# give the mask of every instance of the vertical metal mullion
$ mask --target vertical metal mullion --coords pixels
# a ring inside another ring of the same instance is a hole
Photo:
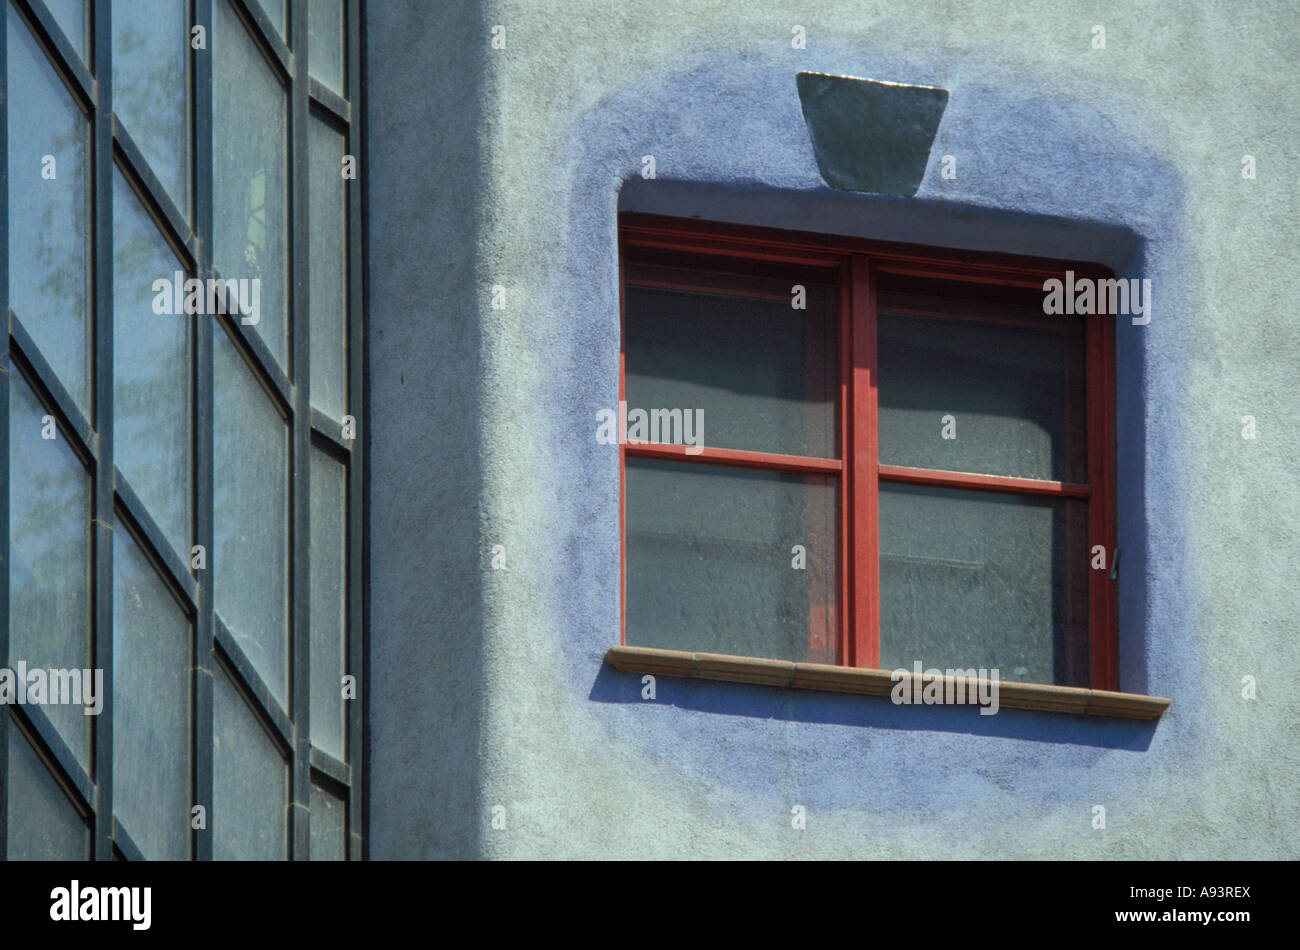
[[[364,377],[365,343],[365,282],[363,182],[366,165],[363,153],[364,93],[362,75],[363,3],[359,0],[347,0],[344,29],[346,47],[345,88],[350,105],[348,152],[356,158],[357,178],[345,180],[347,191],[347,238],[348,294],[346,311],[348,346],[348,408],[360,421],[351,448],[348,467],[346,556],[347,584],[347,671],[360,686],[359,700],[348,700],[346,756],[351,766],[348,805],[348,859],[361,860],[366,856],[367,778],[364,726],[369,694],[365,671],[369,555],[365,521],[365,499],[368,491],[369,473],[365,450],[369,417]]]
[[[194,326],[194,466],[195,542],[207,555],[205,569],[197,572],[198,589],[194,636],[193,761],[193,803],[202,807],[207,820],[194,832],[193,855],[196,860],[213,859],[212,825],[218,817],[213,814],[213,762],[214,752],[213,697],[214,654],[212,565],[214,528],[213,493],[213,412],[214,396],[212,323],[196,320]],[[212,160],[213,114],[213,72],[211,52],[213,20],[212,0],[193,0],[194,25],[202,26],[208,48],[189,52],[193,61],[194,195],[197,277],[202,279],[212,274],[213,182]]]
[[[0,501],[0,668],[9,668],[9,504],[7,487],[9,483],[9,384],[10,380],[8,271],[9,251],[7,114],[8,110],[7,67],[7,27],[0,30],[0,312],[3,316],[4,328],[3,352],[0,356],[0,468],[6,490]],[[0,719],[0,862],[7,861],[8,816],[7,807],[9,709],[7,703]]]
[[[310,411],[309,272],[308,91],[308,29],[306,0],[292,0],[290,7],[291,56],[290,85],[290,204],[292,280],[292,372],[293,388],[291,530],[292,574],[292,688],[291,711],[295,736],[292,773],[291,852],[294,860],[310,859],[310,619],[309,552],[311,415]]]
[[[93,120],[93,178],[94,226],[92,259],[94,286],[94,420],[96,448],[93,532],[93,635],[95,666],[105,672],[104,704],[95,726],[95,816],[92,854],[95,860],[112,861],[113,796],[112,763],[114,702],[113,651],[113,569],[114,481],[113,416],[112,158],[111,29],[111,5],[103,0],[94,4],[93,34],[95,89]]]

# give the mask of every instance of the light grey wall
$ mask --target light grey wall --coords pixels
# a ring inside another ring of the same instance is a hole
[[[1069,4],[821,2],[813,4],[671,2],[423,3],[371,0],[367,5],[370,526],[370,855],[375,856],[1297,857],[1297,723],[1297,414],[1300,362],[1294,313],[1297,107],[1290,80],[1300,49],[1297,13],[1291,3]],[[618,637],[617,451],[595,443],[595,412],[616,402],[618,337],[615,220],[623,207],[970,247],[1095,259],[1152,281],[1156,307],[1150,326],[1119,325],[1121,688],[1170,696],[1174,706],[1157,726],[1011,711],[980,718],[970,710],[899,708],[880,700],[660,678],[656,702],[641,702],[639,679],[609,671],[600,656]],[[952,94],[917,198],[873,198],[829,190],[819,177],[794,87],[799,69],[942,86]],[[957,180],[940,179],[940,155],[957,158]],[[807,830],[790,829],[794,804],[808,809]],[[640,179],[643,155],[656,155],[657,179]],[[792,25],[807,28],[807,50],[791,49]],[[1255,155],[1259,177],[1242,179],[1242,154]],[[1243,415],[1255,416],[1259,438],[1241,439]],[[1258,698],[1241,698],[1242,676],[1258,679]],[[1108,828],[1091,828],[1094,804],[1107,807]],[[506,49],[490,48],[494,24],[506,27]],[[506,308],[491,307],[491,286],[506,287]],[[1093,25],[1106,27],[1106,49],[1092,48]],[[491,828],[493,807],[504,807],[506,828]],[[490,569],[499,543],[508,569]]]

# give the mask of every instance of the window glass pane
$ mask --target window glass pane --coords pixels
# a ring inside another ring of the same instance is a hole
[[[904,304],[903,295],[890,297],[882,292],[878,322],[879,408],[879,461],[884,464],[1076,482],[1086,480],[1082,321],[1063,318],[1050,327],[907,315],[887,309],[892,303]],[[952,302],[909,296],[905,303],[918,310],[952,307]],[[1007,306],[1007,315],[1024,312]]]
[[[91,65],[89,51],[90,21],[88,0],[45,0],[45,5],[54,18],[59,27],[87,67]]]
[[[18,372],[10,368],[10,470],[8,490],[10,510],[9,569],[10,597],[10,669],[22,660],[29,669],[86,669],[91,667],[89,585],[91,501],[89,476],[66,442],[66,432],[47,429],[41,418],[47,414]],[[42,710],[89,774],[92,716],[86,716],[82,705],[45,704]],[[43,439],[42,431],[55,431],[55,439]]]
[[[259,4],[268,16],[281,39],[286,37],[286,4],[285,0],[253,0]]]
[[[147,859],[185,860],[190,854],[190,778],[191,642],[189,621],[121,521],[114,533],[113,777],[115,814]]]
[[[155,314],[153,282],[162,279],[172,285],[183,282],[180,265],[120,172],[114,172],[114,461],[177,553],[188,561],[190,537],[191,464],[189,318],[183,312]]]
[[[188,215],[190,208],[189,177],[188,81],[189,23],[186,3],[175,0],[114,0],[112,7],[113,52],[113,109],[159,180],[181,212]]]
[[[311,741],[320,749],[341,760],[345,757],[345,704],[342,697],[341,678],[345,670],[346,619],[345,566],[346,473],[344,466],[314,447],[311,454],[310,554],[311,664],[310,703]]]
[[[214,4],[213,57],[214,69],[214,261],[222,278],[259,279],[260,287],[255,328],[282,367],[287,367],[287,336],[288,274],[286,209],[287,179],[287,97],[274,72],[226,1]]]
[[[805,284],[807,310],[792,308],[791,280],[746,279],[745,290],[767,296],[628,286],[625,291],[624,351],[629,438],[636,438],[634,410],[680,409],[685,416],[702,409],[703,445],[804,456],[835,457],[836,324],[833,289],[810,282]],[[641,278],[664,284],[675,283],[676,274],[666,268],[639,271]],[[647,441],[684,442],[662,431],[657,439],[649,432]],[[693,431],[691,441],[699,442],[699,433]],[[701,280],[697,270],[688,279]]]
[[[820,662],[834,662],[837,653],[836,580],[837,482],[830,478],[631,458],[626,462],[626,642],[633,645]]]
[[[342,157],[345,152],[345,137],[318,119],[312,117],[309,128],[310,174],[310,308],[311,404],[338,421],[347,412],[346,321],[347,262],[345,239],[345,183],[342,177]]]
[[[214,323],[214,450],[218,473],[213,485],[215,513],[213,566],[216,610],[279,702],[285,704],[287,693],[287,647],[288,455],[287,426],[224,330]]]
[[[90,854],[88,828],[71,801],[10,717],[6,717],[8,721],[7,790],[8,825],[7,844],[9,860],[86,860]]]
[[[288,769],[279,749],[224,670],[219,669],[214,676],[213,851],[216,860],[285,860],[287,856],[287,793]]]
[[[998,669],[1003,680],[1076,685],[1087,685],[1087,594],[1088,546],[1085,503],[1000,493],[881,483],[879,507],[881,626],[881,667],[887,669],[908,668],[919,660],[924,668]]]
[[[345,802],[313,783],[310,795],[311,861],[344,861],[346,850],[345,817]]]
[[[89,203],[88,191],[89,124],[18,15],[8,4],[8,166],[10,178],[8,223],[10,240],[9,288],[10,304],[60,381],[85,414],[90,416],[89,342],[89,302],[91,298],[88,267]]]
[[[308,7],[309,49],[310,75],[341,95],[345,94],[343,80],[344,64],[343,0],[310,0]]]

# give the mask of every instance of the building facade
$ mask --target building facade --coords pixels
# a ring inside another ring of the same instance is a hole
[[[8,343],[5,382],[9,552],[0,667],[103,668],[103,711],[11,703],[3,736],[5,855],[113,858],[1294,858],[1300,853],[1296,700],[1299,350],[1293,325],[1297,12],[1290,4],[817,3],[195,0],[191,5],[9,0],[6,38]],[[930,669],[998,669],[1001,706],[896,701]],[[199,314],[174,285],[182,277],[261,280],[231,306]],[[1121,313],[1073,293],[1085,281],[1124,281]],[[634,435],[638,408],[680,427],[672,437]]]

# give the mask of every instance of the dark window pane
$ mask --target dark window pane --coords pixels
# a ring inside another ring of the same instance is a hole
[[[629,437],[634,439],[632,411],[660,409],[702,410],[703,445],[804,456],[835,457],[836,325],[833,288],[804,279],[806,309],[793,309],[791,288],[797,279],[717,276],[717,283],[733,289],[728,293],[628,286],[625,291],[624,350]],[[670,267],[637,267],[628,276],[644,283],[697,286],[708,277],[697,271],[682,272]],[[683,442],[664,433],[656,441]]]
[[[114,699],[114,811],[147,859],[183,860],[190,854],[190,680],[191,658],[190,626],[179,606],[127,530],[120,522],[114,533],[114,646],[113,669]]]
[[[309,49],[310,75],[341,95],[345,94],[343,81],[344,71],[344,21],[343,0],[312,0],[308,5]]]
[[[213,850],[215,860],[285,860],[287,856],[287,766],[277,746],[224,670],[218,669],[214,676]]]
[[[182,314],[154,314],[152,282],[161,278],[175,283],[180,264],[119,172],[114,172],[114,420],[115,462],[178,554],[188,561],[190,539],[191,457],[189,328],[192,318]]]
[[[346,847],[346,818],[344,801],[313,783],[310,795],[310,831],[311,861],[340,861],[345,859]]]
[[[161,183],[183,215],[190,210],[188,105],[187,100],[190,39],[187,4],[176,0],[114,0],[112,7],[113,56],[113,109]]]
[[[1077,482],[1086,480],[1082,321],[1059,318],[1049,326],[919,316],[924,311],[1019,316],[1043,322],[1040,304],[1037,316],[1022,307],[881,292],[878,326],[879,402],[879,460],[883,464]],[[954,416],[945,433],[945,415]]]
[[[345,190],[341,164],[345,149],[345,138],[320,120],[312,117],[309,128],[310,178],[310,318],[311,405],[338,421],[347,411],[346,337],[347,333],[346,310],[347,272],[345,213]]]
[[[221,326],[214,324],[214,449],[216,461],[213,569],[217,610],[278,701],[285,705],[288,691],[288,645],[287,622],[288,586],[288,427]]]
[[[10,717],[8,723],[7,801],[8,815],[7,844],[9,860],[84,860],[88,858],[89,835],[87,826],[70,800]]]
[[[89,223],[89,123],[12,6],[8,5],[8,81],[9,265],[10,304],[66,390],[88,417],[90,413],[89,327],[90,288],[88,247]]]
[[[1085,503],[997,493],[881,483],[879,516],[881,623],[881,667],[911,669],[917,660],[926,668],[997,668],[1003,680],[1086,685],[1088,677],[1086,644],[1088,547]]]
[[[287,148],[287,96],[275,74],[227,2],[216,2],[211,54],[215,65],[213,151],[214,173],[214,261],[222,278],[260,279],[260,297],[256,324],[249,324],[264,340],[281,367],[288,367],[288,335]]]
[[[641,646],[820,662],[835,662],[837,651],[837,482],[830,478],[631,458],[626,464],[626,643]]]
[[[346,622],[345,567],[346,474],[344,466],[314,447],[311,454],[310,601],[311,651],[310,716],[312,744],[342,761],[345,756],[345,703],[342,697],[342,676],[345,671]]]
[[[42,438],[42,417],[47,413],[15,369],[10,368],[10,468],[8,488],[10,511],[9,568],[10,597],[9,638],[9,667],[24,661],[29,669],[86,669],[91,667],[89,581],[91,501],[89,476],[68,445],[64,431],[51,440]],[[48,704],[41,709],[89,773],[93,717],[84,715],[83,706]]]

